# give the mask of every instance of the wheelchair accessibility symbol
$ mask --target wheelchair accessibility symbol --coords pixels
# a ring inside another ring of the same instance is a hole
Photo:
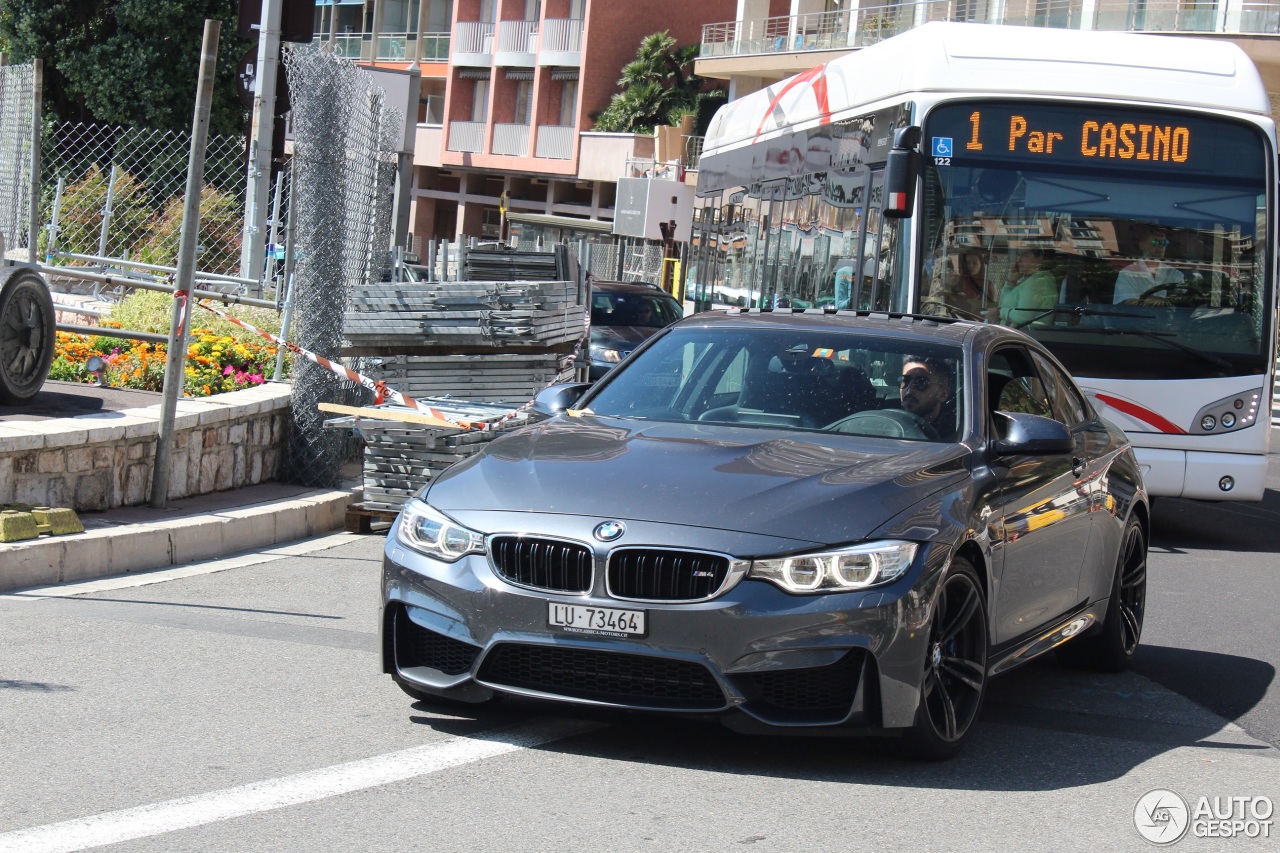
[[[932,142],[932,155],[935,157],[951,157],[953,154],[953,140],[949,137],[933,137]]]

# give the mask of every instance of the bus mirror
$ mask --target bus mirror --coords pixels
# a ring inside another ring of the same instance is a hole
[[[917,149],[921,136],[921,129],[915,125],[896,131],[893,146],[887,156],[885,182],[885,202],[882,215],[889,218],[907,218],[912,215],[922,156]]]

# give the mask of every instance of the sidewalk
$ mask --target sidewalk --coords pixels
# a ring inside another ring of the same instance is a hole
[[[285,543],[342,528],[348,504],[359,499],[361,489],[355,484],[342,489],[320,490],[273,482],[173,501],[162,510],[144,506],[78,514],[86,532],[0,544],[0,592],[36,586],[44,586],[170,567]]]

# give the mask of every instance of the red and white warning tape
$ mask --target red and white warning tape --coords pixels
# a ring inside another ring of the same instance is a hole
[[[344,379],[356,383],[373,391],[375,395],[374,405],[379,405],[388,400],[405,407],[444,421],[462,429],[478,431],[490,431],[498,429],[501,425],[517,417],[532,405],[533,399],[495,420],[477,421],[462,420],[418,401],[397,391],[381,381],[375,381],[359,373],[258,328],[204,302],[196,302],[200,306],[226,320],[274,342],[299,356],[303,357]],[[575,346],[574,355],[578,353],[586,336],[585,332]]]

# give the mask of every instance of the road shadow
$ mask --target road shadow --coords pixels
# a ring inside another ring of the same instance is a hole
[[[443,733],[465,736],[548,716],[588,720],[604,724],[596,731],[537,747],[551,752],[674,768],[785,779],[973,791],[1045,791],[1084,786],[1119,779],[1163,752],[1190,746],[1213,751],[1267,753],[1275,750],[1223,726],[1256,706],[1274,679],[1275,669],[1262,661],[1195,650],[1144,647],[1140,669],[1160,684],[1136,673],[1105,675],[1071,672],[1044,658],[992,682],[974,738],[959,758],[941,764],[899,758],[884,742],[865,738],[742,735],[714,721],[592,709],[514,698],[479,708],[447,708],[415,703],[410,720]]]
[[[1174,498],[1157,498],[1152,509],[1152,526],[1151,549],[1157,552],[1208,549],[1230,552],[1250,552],[1271,553],[1280,552],[1280,490],[1266,489],[1260,502],[1223,502],[1193,501]]]

